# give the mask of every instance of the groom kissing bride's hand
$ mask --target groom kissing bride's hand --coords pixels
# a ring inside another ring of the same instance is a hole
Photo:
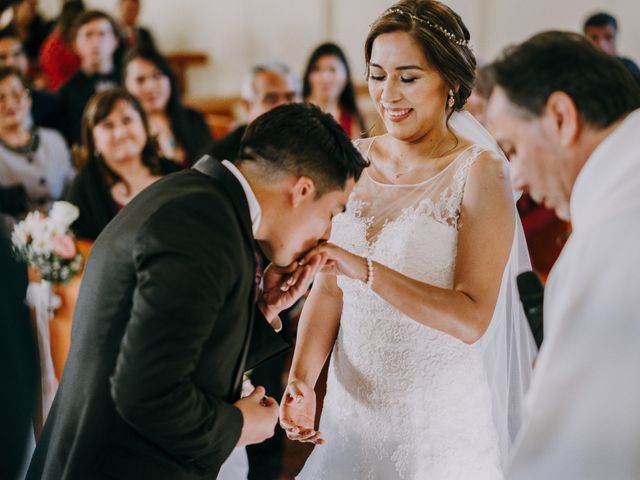
[[[324,256],[310,257],[302,265],[295,261],[328,236],[333,216],[344,210],[351,191],[367,163],[332,116],[310,105],[290,104],[270,110],[247,127],[235,162],[204,157],[192,169],[165,177],[143,191],[118,214],[97,239],[87,263],[74,316],[73,339],[62,380],[27,474],[28,480],[78,480],[104,478],[162,480],[216,478],[223,464],[237,446],[258,443],[273,435],[278,416],[278,403],[260,387],[240,401],[244,373],[289,349],[286,335],[278,335],[280,311],[292,305],[308,288],[312,279],[324,264]],[[262,274],[256,246],[274,263]],[[301,389],[307,399],[312,393]]]
[[[274,330],[278,331],[282,329],[282,324],[279,317],[280,312],[290,307],[308,290],[315,275],[324,264],[324,255],[316,255],[303,265],[296,261],[286,267],[281,267],[271,264],[265,269],[262,286],[262,291],[258,301],[258,305],[265,318],[271,325]],[[242,412],[244,423],[237,446],[242,446],[260,443],[274,435],[274,426],[278,419],[278,404],[276,400],[267,396],[265,388],[261,386],[257,386],[250,395],[241,399],[233,404]]]
[[[308,259],[305,255],[305,264],[296,261],[286,267],[280,267],[272,263],[265,269],[262,287],[262,294],[258,301],[258,305],[265,318],[275,330],[279,331],[282,327],[278,314],[294,305],[301,296],[306,293],[316,274],[324,265],[325,255],[320,254]]]
[[[316,274],[324,265],[325,255],[319,254],[309,258],[305,257],[306,261],[304,265],[297,261],[286,267],[281,267],[271,264],[265,269],[262,288],[262,293],[258,301],[258,305],[265,318],[277,332],[283,327],[278,314],[282,311],[292,306],[308,289]],[[276,400],[267,396],[264,387],[258,385],[250,395],[238,401],[234,405],[241,410],[245,421],[239,441],[238,446],[249,445],[259,443],[272,436],[274,432],[274,426],[278,418],[278,404]],[[310,425],[314,426],[312,417]]]

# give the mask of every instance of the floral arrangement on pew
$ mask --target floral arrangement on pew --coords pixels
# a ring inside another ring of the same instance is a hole
[[[16,224],[12,233],[12,242],[16,256],[33,268],[37,270],[42,280],[55,284],[67,282],[82,269],[83,259],[78,250],[74,236],[70,229],[70,225],[79,217],[79,210],[75,205],[63,201],[54,202],[47,216],[38,211],[30,212],[24,220]]]
[[[55,310],[60,307],[62,300],[54,291],[54,286],[62,286],[82,270],[83,258],[77,247],[76,240],[69,227],[79,216],[79,209],[71,203],[60,201],[54,202],[47,216],[38,211],[30,212],[24,220],[16,224],[12,233],[12,242],[15,256],[37,272],[41,282],[31,282],[27,294],[27,303],[35,309],[35,326],[40,364],[40,395],[38,399],[36,422],[36,430],[40,431],[49,411],[57,390],[58,382],[55,373],[52,355],[49,323],[54,317]]]

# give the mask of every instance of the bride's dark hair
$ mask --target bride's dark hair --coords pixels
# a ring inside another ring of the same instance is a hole
[[[381,34],[400,31],[409,33],[422,48],[427,62],[439,71],[445,81],[454,92],[455,103],[448,113],[462,109],[473,88],[475,80],[476,59],[469,46],[470,34],[461,17],[447,6],[435,0],[403,0],[389,8],[372,24],[365,43],[365,58],[368,69],[374,40]]]

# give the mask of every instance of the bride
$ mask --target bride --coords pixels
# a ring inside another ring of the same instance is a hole
[[[323,274],[318,276],[303,311],[289,381],[281,406],[281,423],[290,438],[317,444],[299,479],[500,479],[521,419],[522,398],[528,384],[535,349],[519,304],[515,286],[515,275],[530,267],[509,181],[508,165],[490,137],[469,114],[459,112],[473,89],[475,60],[468,43],[469,34],[459,15],[437,1],[404,0],[387,9],[372,26],[365,45],[369,91],[388,133],[359,143],[358,147],[371,164],[356,186],[345,212],[334,219],[331,241],[307,255],[323,254],[327,259]],[[315,404],[314,385],[331,350],[327,389],[319,431],[314,430]]]

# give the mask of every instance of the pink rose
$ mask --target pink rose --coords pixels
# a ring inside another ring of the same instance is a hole
[[[74,241],[71,237],[67,235],[61,236],[52,236],[53,253],[59,256],[63,259],[69,260],[74,258],[77,252],[76,246]]]

